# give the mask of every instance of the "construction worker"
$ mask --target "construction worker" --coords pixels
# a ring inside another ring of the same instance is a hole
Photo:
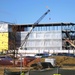
[[[25,75],[23,71],[20,75]]]

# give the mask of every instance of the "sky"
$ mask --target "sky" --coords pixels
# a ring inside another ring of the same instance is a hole
[[[32,24],[36,22],[49,8],[50,10],[50,12],[39,22],[42,23],[52,23],[56,22],[54,23],[59,22],[70,22],[75,23],[75,0],[0,0],[0,21],[11,22],[9,23],[24,24]]]

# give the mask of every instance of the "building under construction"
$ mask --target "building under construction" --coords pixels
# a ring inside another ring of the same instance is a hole
[[[75,23],[49,23],[47,24],[37,24],[30,34],[27,40],[26,40],[27,42],[25,46],[23,43],[22,49],[23,47],[23,51],[27,51],[31,50],[29,51],[34,52],[34,49],[36,53],[37,51],[42,52],[47,51],[51,53],[56,52],[73,52],[74,54],[75,46]],[[14,50],[18,50],[18,49],[21,45],[23,41],[24,43],[24,40],[27,34],[30,30],[32,28],[33,24],[23,24],[21,25],[8,23],[6,22],[0,22],[0,52],[3,51],[8,50],[6,51],[11,50],[11,51]]]

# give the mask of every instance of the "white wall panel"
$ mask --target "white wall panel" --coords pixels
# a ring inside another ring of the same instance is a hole
[[[26,44],[27,49],[31,49],[34,50],[35,49],[40,50],[44,49],[45,50],[50,50],[48,49],[53,50],[61,49],[62,47],[62,39],[61,41],[62,38],[61,31],[38,31],[36,32],[32,32],[29,36],[27,40],[27,46]],[[26,36],[26,34],[29,32],[19,32],[21,33],[17,33],[21,36],[21,44],[22,42]],[[25,47],[24,45],[23,47]]]
[[[1,22],[0,27],[0,32],[8,32],[8,24],[3,23],[3,25]]]

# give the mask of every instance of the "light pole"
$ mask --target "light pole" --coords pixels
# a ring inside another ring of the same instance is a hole
[[[20,75],[22,72],[22,54],[21,53],[19,54],[21,59],[20,62]]]
[[[20,53],[17,54],[20,55],[20,75],[22,72],[22,54]]]

